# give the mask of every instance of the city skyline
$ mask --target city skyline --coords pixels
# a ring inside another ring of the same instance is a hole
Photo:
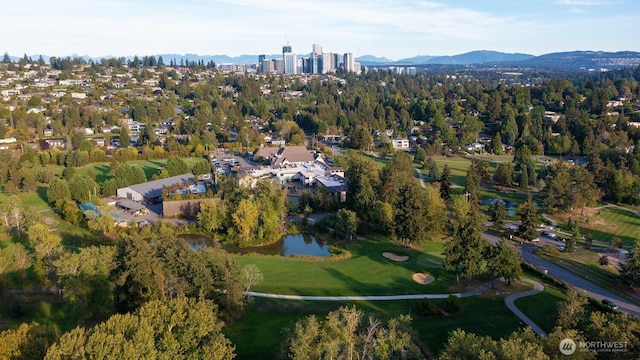
[[[209,55],[277,54],[284,44],[289,44],[297,54],[310,53],[312,44],[322,44],[328,52],[341,53],[351,52],[355,56],[372,55],[395,60],[420,55],[454,55],[476,50],[489,50],[537,55],[553,52],[579,50],[638,51],[633,27],[640,21],[640,3],[629,0],[606,1],[598,0],[544,0],[523,3],[498,0],[479,2],[468,0],[455,2],[408,0],[391,2],[386,0],[355,1],[319,0],[311,4],[277,0],[266,2],[255,0],[202,0],[177,6],[175,2],[140,0],[68,0],[60,2],[34,0],[27,2],[10,2],[3,4],[4,19],[0,24],[0,33],[12,35],[4,37],[2,51],[14,56],[40,54],[52,56],[87,55],[92,57],[150,55],[167,53]]]

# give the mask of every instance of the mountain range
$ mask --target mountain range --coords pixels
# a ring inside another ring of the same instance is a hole
[[[612,52],[590,51],[557,52],[538,56],[518,53],[508,53],[493,51],[481,50],[450,56],[438,56],[422,55],[393,61],[385,57],[377,57],[373,55],[365,55],[355,58],[361,65],[370,66],[427,66],[431,65],[464,66],[474,65],[525,68],[541,68],[574,70],[587,69],[600,69],[605,68],[610,69],[640,65],[640,52],[630,51]],[[235,64],[258,63],[258,55],[241,55],[235,57],[224,55],[170,54],[155,54],[156,59],[161,56],[167,65],[172,59],[177,63],[184,61],[202,61],[206,63],[212,61],[218,64],[225,64],[230,63]],[[81,57],[88,61],[92,60],[96,61],[102,58],[108,58],[117,56],[90,57],[75,54],[70,57]],[[266,59],[281,58],[281,54],[266,55]],[[42,55],[43,59],[48,62],[49,56]],[[35,61],[40,55],[36,55],[30,56]],[[298,54],[299,57],[308,57],[308,54]],[[126,56],[126,60],[131,60],[134,56]],[[19,57],[12,57],[12,61],[18,61]]]

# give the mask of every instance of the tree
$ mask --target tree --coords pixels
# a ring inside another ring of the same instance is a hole
[[[623,244],[622,240],[618,237],[613,237],[612,236],[611,241],[612,248],[619,249],[621,249]]]
[[[585,296],[574,290],[571,289],[567,291],[567,299],[559,304],[558,309],[558,316],[556,322],[557,325],[564,329],[576,329],[577,326],[582,319],[585,313],[585,306],[587,303],[587,299]]]
[[[526,202],[521,204],[518,208],[518,212],[521,219],[521,223],[519,231],[520,237],[528,241],[530,241],[538,237],[538,233],[537,229],[539,224],[539,218],[536,206],[532,199],[530,194]]]
[[[541,342],[529,328],[521,332],[514,332],[506,339],[493,340],[490,336],[480,336],[457,329],[450,333],[446,346],[438,359],[443,360],[476,359],[527,359],[544,360],[549,359],[545,351]],[[557,353],[557,345],[554,354]]]
[[[505,186],[511,186],[513,181],[513,166],[511,163],[505,164],[502,163],[498,164],[493,178],[494,182],[498,185]]]
[[[571,193],[573,188],[569,172],[564,165],[558,163],[555,167],[555,174],[549,184],[548,195],[547,200],[549,211],[567,211],[572,204],[572,200]]]
[[[373,141],[370,131],[365,127],[361,125],[357,125],[352,132],[350,137],[349,146],[350,148],[360,150],[365,150],[369,148]]]
[[[197,176],[200,175],[205,174],[209,174],[211,171],[211,167],[208,161],[203,159],[194,163],[192,167],[192,173]]]
[[[508,213],[505,204],[501,199],[497,199],[489,208],[490,218],[496,228],[501,228],[505,220]]]
[[[409,330],[410,316],[404,315],[390,320],[386,325],[371,316],[364,322],[364,313],[353,307],[342,307],[337,310],[329,313],[324,320],[319,320],[313,315],[307,317],[285,330],[281,356],[287,359],[370,359],[375,358],[384,359],[407,358],[421,358],[420,350],[413,341]]]
[[[190,173],[191,169],[185,161],[179,157],[173,156],[168,158],[165,168],[167,172],[169,177]]]
[[[458,282],[460,273],[467,278],[469,284],[472,277],[480,274],[485,270],[484,249],[487,243],[482,237],[481,223],[478,214],[474,212],[471,204],[466,201],[463,197],[456,197],[452,204],[452,208],[456,211],[450,218],[449,229],[450,227],[449,239],[444,248],[444,253],[445,257],[444,262],[445,268],[454,268],[456,271],[456,281]]]
[[[389,234],[393,234],[394,229],[393,226],[394,216],[393,212],[394,212],[392,205],[386,202],[381,201],[377,201],[372,211],[371,216],[370,223],[372,224],[376,231],[383,233]]]
[[[581,238],[582,237],[580,231],[579,226],[577,221],[571,222],[571,219],[569,219],[569,231],[571,231],[571,236],[567,239],[565,247],[565,252],[570,254],[574,252],[575,251],[575,247],[577,243]]]
[[[47,191],[47,199],[50,204],[55,204],[58,200],[63,199],[70,199],[71,197],[68,181],[59,178],[55,178],[50,181]]]
[[[247,264],[242,268],[243,281],[244,293],[249,292],[253,285],[259,285],[264,279],[264,277],[258,266],[254,264]]]
[[[92,196],[97,196],[97,190],[99,189],[99,185],[94,181],[90,178],[79,174],[75,174],[69,182],[69,189],[71,194],[71,198],[76,201],[80,203],[85,203],[91,201]]]
[[[414,158],[414,162],[421,164],[422,163],[427,159],[427,155],[424,149],[420,147],[420,148],[417,149],[416,154]]]
[[[51,232],[46,224],[37,223],[29,228],[28,233],[29,242],[35,250],[37,258],[44,260],[47,264],[50,270],[52,270],[52,266],[53,260],[61,254],[63,250],[61,236],[56,233]]]
[[[633,251],[629,255],[627,263],[621,263],[620,280],[626,285],[630,287],[636,287],[640,286],[640,237],[635,242]]]
[[[120,142],[120,146],[123,148],[128,148],[130,145],[130,139],[129,130],[127,125],[122,125],[120,128],[120,132],[119,136]]]
[[[75,358],[103,358],[134,359],[151,358],[172,359],[181,358],[223,360],[233,359],[235,348],[221,332],[223,325],[216,317],[217,313],[215,304],[210,301],[180,297],[166,301],[152,301],[144,305],[134,314],[117,314],[92,328],[77,328],[65,334],[48,350],[45,359],[52,360]]]
[[[379,170],[372,161],[356,153],[350,153],[347,162],[345,176],[348,180],[347,185],[347,207],[356,212],[361,220],[365,222],[369,220],[369,213],[379,198],[378,189],[380,181]]]
[[[255,201],[251,199],[243,199],[238,205],[232,216],[238,238],[238,243],[240,247],[249,246],[254,243],[253,239],[256,239],[256,233],[258,229],[258,225],[259,211]]]
[[[55,343],[60,336],[60,331],[56,326],[50,325],[41,325],[37,323],[23,323],[16,329],[11,329],[0,332],[0,358],[4,359],[27,360],[44,358],[49,347]]]
[[[429,172],[428,177],[433,181],[435,181],[439,179],[440,178],[440,174],[438,166],[436,161],[432,161],[432,164],[429,170]]]
[[[66,253],[53,262],[58,278],[58,282],[63,290],[62,294],[81,319],[101,319],[113,312],[114,299],[113,284],[111,273],[116,267],[115,257],[116,253],[115,247],[109,246],[89,247],[83,248],[77,253]]]
[[[498,132],[493,138],[491,142],[491,149],[492,153],[496,155],[500,155],[504,152],[503,151],[502,145],[503,146],[500,132]]]
[[[510,287],[512,281],[519,280],[522,274],[521,264],[519,256],[519,251],[508,243],[506,239],[503,238],[500,244],[494,247],[492,247],[488,253],[487,266],[493,278],[498,278],[498,284],[496,288],[498,288],[500,283],[499,278],[504,278]]]
[[[209,199],[200,203],[200,211],[197,216],[199,223],[205,229],[214,232],[220,231],[224,229],[227,216],[227,207],[225,202],[219,198],[215,198]]]
[[[451,197],[451,188],[452,184],[451,175],[451,171],[447,164],[445,162],[445,164],[442,175],[440,188],[441,198],[448,202]]]
[[[523,167],[521,171],[520,182],[519,182],[521,190],[522,189],[527,189],[529,186],[529,179],[527,167]]]
[[[358,219],[357,214],[353,211],[342,208],[338,210],[336,214],[335,225],[335,233],[336,237],[343,239],[351,239],[356,232],[358,224]]]
[[[10,244],[5,247],[0,249],[0,293],[4,290],[5,282],[5,275],[15,272],[24,271],[32,266],[33,260],[31,255],[22,244]]]

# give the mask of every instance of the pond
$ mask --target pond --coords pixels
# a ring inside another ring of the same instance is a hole
[[[242,254],[251,253],[256,253],[266,255],[279,255],[284,256],[299,255],[323,257],[331,255],[330,250],[330,245],[321,243],[314,236],[307,234],[297,234],[293,235],[286,235],[278,242],[268,246],[241,248],[233,244],[222,246],[229,252]],[[197,250],[204,246],[215,247],[220,247],[219,243],[210,237],[199,235],[181,235],[180,237],[186,240],[192,249]]]

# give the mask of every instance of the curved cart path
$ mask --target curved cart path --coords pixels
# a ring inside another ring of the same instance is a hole
[[[547,337],[547,334],[534,322],[529,318],[520,310],[514,304],[515,300],[528,296],[534,295],[543,291],[545,287],[540,283],[530,279],[523,278],[522,281],[533,285],[534,289],[524,292],[507,296],[504,301],[506,306],[527,325],[531,327],[534,332],[540,337]]]

